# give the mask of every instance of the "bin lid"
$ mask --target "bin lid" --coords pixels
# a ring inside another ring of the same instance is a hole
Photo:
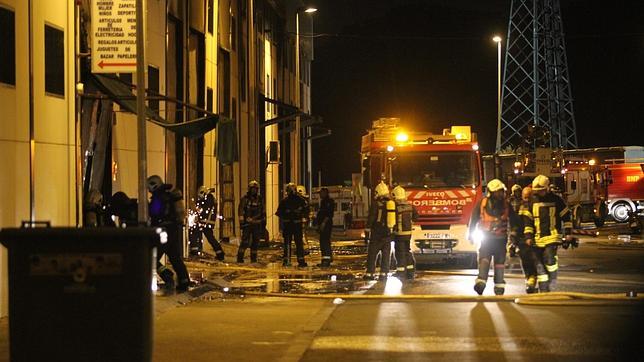
[[[104,243],[128,243],[132,242],[156,244],[160,241],[159,228],[153,228],[140,227],[132,228],[112,228],[108,227],[92,228],[52,227],[44,228],[5,228],[0,230],[0,243],[8,248],[27,242],[50,243],[64,241],[74,241]]]

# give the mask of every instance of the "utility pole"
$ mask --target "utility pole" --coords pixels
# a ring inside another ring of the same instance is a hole
[[[136,0],[136,33],[137,67],[136,71],[137,79],[137,120],[138,174],[138,218],[139,224],[143,224],[147,223],[148,217],[146,180],[147,172],[147,163],[146,152],[147,148],[146,131],[145,88],[145,61],[144,50],[145,46],[144,39],[144,11],[143,0]]]

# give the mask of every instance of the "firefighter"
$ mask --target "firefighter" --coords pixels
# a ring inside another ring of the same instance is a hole
[[[173,273],[164,265],[160,263],[161,258],[166,253],[177,275],[176,291],[183,292],[187,291],[190,284],[189,274],[182,258],[183,246],[181,235],[185,210],[183,206],[183,197],[180,191],[172,187],[172,185],[164,183],[159,175],[154,175],[147,178],[147,189],[151,194],[149,205],[149,212],[150,222],[152,226],[164,227],[167,237],[167,242],[160,245],[158,249],[157,258],[157,270],[158,274],[166,284],[168,288],[174,284],[174,280]]]
[[[217,215],[217,201],[212,192],[215,190],[207,188],[204,186],[200,186],[198,192],[198,198],[196,202],[198,223],[196,223],[197,231],[196,237],[198,238],[204,235],[215,252],[217,259],[223,262],[225,255],[221,245],[214,235],[214,229],[216,225]]]
[[[328,188],[324,187],[320,189],[320,206],[315,218],[319,235],[320,248],[322,256],[321,258],[321,262],[318,266],[325,268],[330,267],[332,260],[331,237],[333,222],[333,217],[336,205],[334,200],[330,197]]]
[[[519,211],[520,207],[522,203],[522,189],[520,185],[518,184],[514,184],[511,189],[511,193],[509,197],[509,201],[511,206],[517,214]]]
[[[486,286],[490,264],[494,261],[494,294],[503,296],[505,289],[504,273],[507,243],[511,225],[516,225],[517,217],[505,197],[506,186],[499,180],[494,178],[487,185],[487,194],[473,209],[469,225],[469,231],[470,241],[480,240],[478,260],[479,266],[479,272],[473,289],[481,296]]]
[[[264,223],[266,219],[265,207],[261,196],[259,193],[259,183],[254,180],[249,182],[247,193],[241,199],[238,208],[238,214],[240,221],[240,228],[242,232],[242,239],[237,254],[237,263],[243,263],[245,251],[250,247],[250,257],[251,263],[257,262],[259,241],[265,230]]]
[[[283,266],[290,266],[291,250],[291,243],[295,241],[298,266],[303,267],[307,266],[304,256],[303,233],[303,222],[306,218],[308,210],[307,204],[304,198],[298,194],[296,186],[293,182],[286,185],[286,192],[287,196],[280,201],[277,211],[275,215],[279,217],[282,228],[282,232],[284,240],[283,251]]]
[[[526,293],[531,294],[537,292],[537,266],[538,262],[533,245],[527,243],[524,232],[524,228],[523,215],[526,209],[525,205],[528,205],[532,196],[532,189],[530,184],[521,190],[521,203],[518,212],[519,218],[518,223],[517,232],[515,237],[511,236],[512,248],[517,249],[521,262],[521,264],[525,279]]]
[[[376,262],[378,254],[381,253],[381,263],[379,279],[385,280],[389,271],[391,250],[391,235],[392,229],[395,223],[395,204],[390,198],[389,187],[382,181],[375,187],[375,199],[370,208],[365,235],[369,234],[367,262],[367,267],[364,279],[374,279],[375,275]]]
[[[571,234],[572,229],[571,214],[563,199],[549,190],[550,182],[547,176],[539,175],[532,180],[532,199],[525,204],[521,211],[521,216],[524,223],[524,232],[527,245],[533,245],[537,260],[537,278],[539,292],[549,292],[556,280],[558,267],[557,248],[560,243],[563,235],[566,243],[572,243],[574,239]]]
[[[137,199],[130,199],[124,192],[120,191],[112,195],[108,209],[109,214],[114,226],[121,228],[132,227],[137,226],[138,220]]]
[[[402,186],[398,185],[392,191],[392,196],[395,202],[396,220],[393,230],[395,244],[395,255],[397,266],[396,273],[399,278],[404,278],[410,280],[414,279],[415,269],[415,261],[410,248],[410,243],[411,239],[413,222],[417,220],[418,215],[415,209],[411,204],[407,202],[407,198],[405,190]]]

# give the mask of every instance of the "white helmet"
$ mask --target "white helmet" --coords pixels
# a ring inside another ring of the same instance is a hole
[[[503,182],[498,179],[494,179],[489,182],[488,181],[487,187],[488,193],[497,192],[495,191],[503,190],[507,190],[507,189]]]
[[[148,177],[146,183],[148,190],[152,193],[164,184],[160,176],[156,175],[153,175]]]
[[[522,189],[520,185],[518,184],[514,184],[511,189],[512,193],[516,192],[517,191],[521,191]]]
[[[392,194],[395,200],[406,200],[406,192],[404,188],[402,186],[398,185],[392,190]]]
[[[547,190],[549,186],[549,179],[547,176],[541,175],[537,175],[532,182],[532,190],[534,191]]]
[[[375,190],[376,196],[377,197],[384,197],[389,195],[389,189],[387,185],[382,181],[376,186]]]

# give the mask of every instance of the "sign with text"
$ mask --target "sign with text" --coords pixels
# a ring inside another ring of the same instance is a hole
[[[91,53],[93,73],[136,73],[136,0],[92,0],[92,29],[91,33],[92,43]]]

